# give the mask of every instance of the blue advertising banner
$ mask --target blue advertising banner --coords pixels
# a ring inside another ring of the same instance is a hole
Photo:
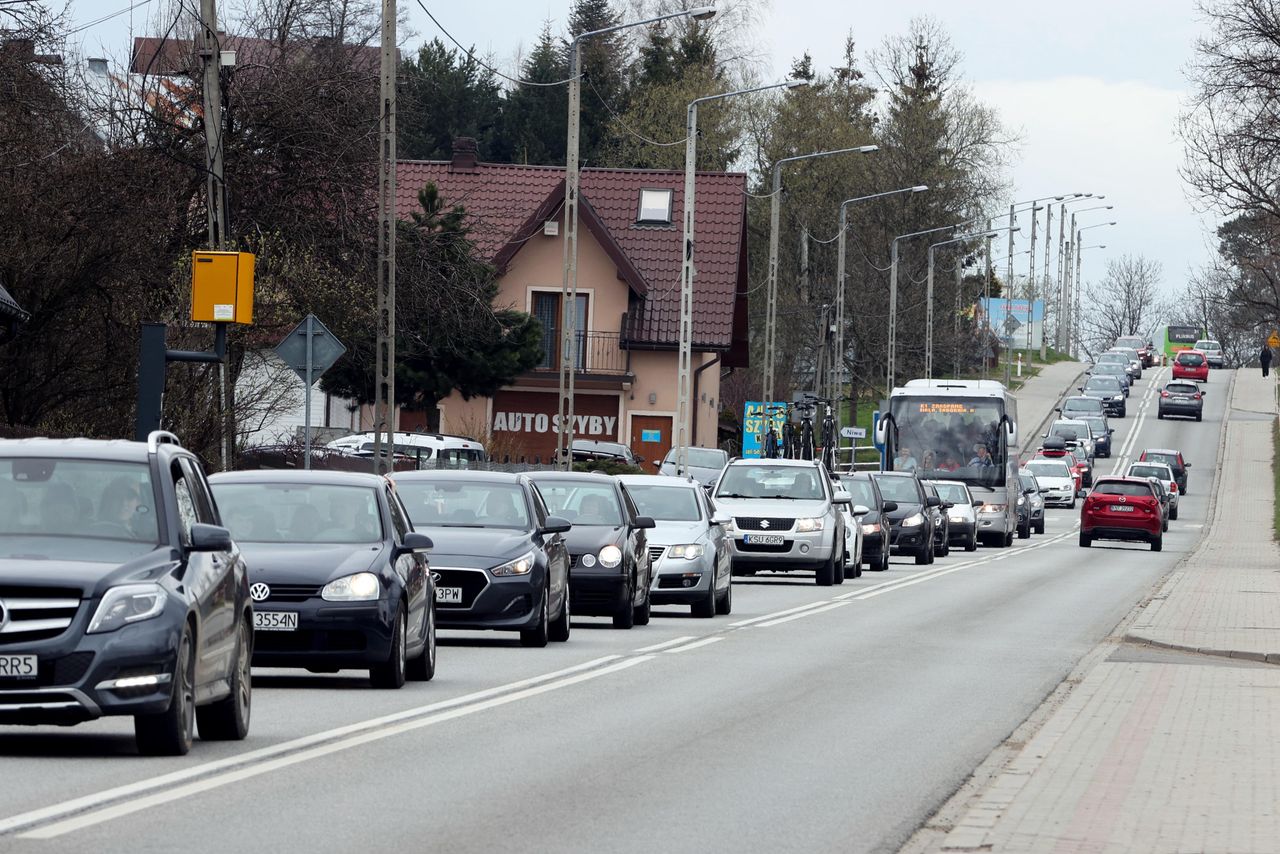
[[[1018,350],[1040,349],[1044,329],[1044,302],[1040,300],[990,298],[981,301],[985,325],[1001,340],[1006,348]]]
[[[767,423],[774,429],[779,437],[786,414],[786,404],[782,402],[768,404],[758,401],[749,401],[744,404],[742,439],[742,458],[758,458],[762,456],[765,429]]]

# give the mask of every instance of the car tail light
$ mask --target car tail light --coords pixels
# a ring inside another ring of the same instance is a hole
[[[1178,493],[1178,486],[1176,481],[1172,481],[1170,487],[1170,493]]]
[[[1197,400],[1201,400],[1201,394],[1197,392],[1197,393],[1194,394],[1193,398]]]
[[[1164,398],[1169,398],[1171,394],[1167,391],[1162,391],[1161,393],[1161,397]]]

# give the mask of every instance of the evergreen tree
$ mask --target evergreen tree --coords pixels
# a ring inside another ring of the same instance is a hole
[[[482,66],[473,56],[448,48],[437,38],[421,46],[416,56],[402,61],[401,72],[405,78],[398,114],[398,144],[400,156],[412,159],[447,159],[451,156],[453,139],[461,135],[476,138],[481,159],[503,161],[510,157],[510,149],[502,128],[503,92],[495,74]]]
[[[626,112],[626,83],[624,72],[628,65],[627,44],[621,31],[591,37],[579,44],[582,80],[579,154],[582,165],[606,165],[603,152],[612,115]],[[609,0],[575,0],[569,19],[570,38],[575,38],[581,34],[617,26],[620,21]]]
[[[506,146],[512,162],[542,165],[563,165],[565,158],[567,110],[567,86],[517,85],[507,95],[504,108],[504,125],[506,129]],[[551,24],[546,22],[534,49],[522,64],[520,77],[530,82],[547,84],[565,80],[568,75],[566,59],[552,35]]]

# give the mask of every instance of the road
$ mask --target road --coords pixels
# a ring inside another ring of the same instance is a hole
[[[646,852],[659,851],[894,851],[1195,543],[1201,532],[1216,466],[1229,371],[1214,372],[1203,423],[1156,421],[1154,388],[1168,370],[1149,370],[1131,394],[1129,418],[1114,421],[1116,457],[1098,461],[1101,473],[1121,468],[1145,447],[1181,447],[1192,464],[1189,494],[1158,555],[1139,545],[1102,543],[1085,552],[1075,542],[1079,511],[1049,510],[1046,533],[1004,550],[959,551],[927,568],[895,557],[891,570],[827,589],[790,577],[738,579],[731,617],[695,621],[682,609],[657,609],[652,625],[623,633],[593,619],[576,619],[571,642],[534,651],[505,636],[452,633],[442,643],[437,680],[391,692],[373,691],[358,675],[315,676],[256,670],[251,738],[240,744],[199,743],[181,759],[138,759],[128,721],[106,720],[68,730],[0,728],[0,851],[329,851],[374,850]]]

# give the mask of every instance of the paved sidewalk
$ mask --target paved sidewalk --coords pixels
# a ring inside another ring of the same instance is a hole
[[[1274,383],[1247,369],[1237,375],[1224,442],[1223,466],[1210,530],[1195,553],[1171,576],[1133,624],[1124,644],[1107,643],[1098,652],[1109,656],[1077,671],[1078,683],[1029,740],[969,804],[940,845],[942,851],[1078,854],[1206,852],[1274,854],[1280,845],[1280,667],[1248,660],[1280,653],[1280,551],[1272,541],[1271,421],[1275,416]],[[1207,490],[1210,473],[1193,470],[1193,485]]]
[[[1037,376],[1029,378],[1023,386],[1014,392],[1018,402],[1018,419],[1021,425],[1020,438],[1024,447],[1045,423],[1068,390],[1073,392],[1087,365],[1080,362],[1068,361],[1045,365]],[[1001,374],[994,379],[1003,379]]]

